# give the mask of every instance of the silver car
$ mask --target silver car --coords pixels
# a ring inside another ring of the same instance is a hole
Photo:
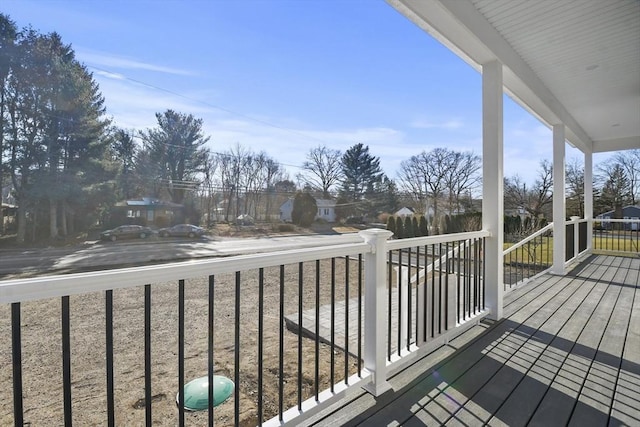
[[[178,224],[168,228],[163,228],[158,231],[160,237],[187,237],[191,238],[200,237],[207,234],[207,230],[201,227],[190,224]]]

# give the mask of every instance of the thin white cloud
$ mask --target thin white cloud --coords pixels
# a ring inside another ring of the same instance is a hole
[[[98,68],[102,67],[135,70],[143,70],[174,75],[191,76],[196,75],[192,71],[139,61],[134,59],[126,58],[108,53],[83,50],[76,50],[76,55],[80,61],[90,66],[92,65]]]
[[[120,80],[126,80],[126,77],[121,74],[117,73],[109,72],[101,70],[97,70],[93,72],[94,76],[99,76],[111,79]]]
[[[444,129],[451,130],[458,129],[464,127],[464,123],[458,119],[434,120],[421,119],[417,119],[412,121],[409,125],[410,127],[418,129]]]

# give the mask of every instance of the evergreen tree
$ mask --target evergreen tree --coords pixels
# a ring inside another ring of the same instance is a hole
[[[409,238],[415,237],[415,233],[414,231],[412,219],[410,216],[406,216],[405,218],[404,216],[404,222],[403,226],[404,230],[404,237]]]
[[[294,198],[292,214],[292,222],[303,227],[308,227],[313,223],[318,209],[317,204],[313,196],[307,192],[298,192]]]
[[[398,239],[401,239],[407,237],[405,233],[403,217],[397,217],[396,220],[396,227],[395,234]]]
[[[348,200],[352,202],[357,202],[356,211],[360,214],[366,213],[367,209],[366,203],[367,196],[371,196],[374,192],[375,184],[380,182],[383,176],[380,166],[380,159],[369,154],[369,148],[361,143],[358,143],[347,150],[341,158],[342,177],[340,194]]]
[[[395,182],[383,174],[378,182],[374,183],[374,190],[371,196],[372,202],[372,210],[377,213],[386,212],[395,212],[398,208],[400,204],[398,192]]]
[[[614,211],[613,218],[622,218],[622,208],[626,205],[630,203],[632,199],[630,191],[631,186],[630,185],[629,180],[623,168],[620,164],[616,163],[607,167],[607,176],[601,191],[600,201],[604,207]]]
[[[0,191],[4,186],[4,180],[5,174],[3,165],[3,161],[5,150],[5,123],[8,119],[7,113],[8,109],[6,102],[9,96],[9,88],[8,81],[12,66],[15,54],[15,42],[17,35],[17,28],[14,22],[7,16],[0,13]],[[3,209],[0,209],[0,235],[4,233],[4,224]]]
[[[428,236],[428,228],[426,218],[424,215],[421,215],[419,221],[419,236]]]
[[[396,224],[395,217],[391,215],[390,215],[387,220],[386,229],[394,233],[394,236],[396,233]]]
[[[52,238],[57,237],[60,229],[63,235],[73,231],[75,225],[84,226],[100,202],[95,196],[109,179],[106,154],[107,144],[104,131],[109,122],[104,118],[104,100],[92,76],[83,65],[78,62],[70,45],[65,45],[57,33],[43,35],[30,28],[19,33],[10,56],[8,75],[5,82],[3,119],[7,125],[3,129],[5,141],[3,148],[6,157],[10,159],[8,165],[18,204],[18,242],[24,242],[28,219],[32,228],[30,235],[37,237],[39,232],[46,232]]]
[[[191,114],[187,115],[170,110],[163,113],[155,113],[158,124],[157,128],[147,130],[141,133],[148,156],[149,163],[146,167],[146,172],[150,174],[145,179],[159,181],[169,194],[173,203],[183,203],[187,190],[194,190],[197,186],[197,174],[203,171],[208,155],[208,150],[203,146],[209,141],[209,137],[205,137],[202,130],[203,120],[194,118]]]

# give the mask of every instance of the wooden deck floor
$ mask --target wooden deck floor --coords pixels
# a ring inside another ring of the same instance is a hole
[[[358,392],[308,421],[307,425],[420,426],[434,425],[465,426],[487,425],[498,426],[554,426],[558,425],[593,426],[640,425],[640,291],[640,258],[626,258],[600,255],[591,257],[577,266],[566,277],[544,275],[528,285],[509,293],[505,298],[505,318],[494,324],[485,323],[467,332],[390,380],[394,389],[376,399],[364,392]]]

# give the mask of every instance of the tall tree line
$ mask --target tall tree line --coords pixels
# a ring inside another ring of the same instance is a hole
[[[104,100],[92,75],[76,58],[71,46],[64,43],[57,33],[41,34],[31,28],[19,30],[7,16],[0,14],[0,96],[2,106],[0,110],[2,174],[11,180],[18,209],[17,242],[24,242],[27,238],[34,239],[43,233],[53,238],[73,231],[76,226],[83,227],[104,200],[109,182],[113,175],[108,156],[109,139],[104,136],[109,122],[104,116]]]

